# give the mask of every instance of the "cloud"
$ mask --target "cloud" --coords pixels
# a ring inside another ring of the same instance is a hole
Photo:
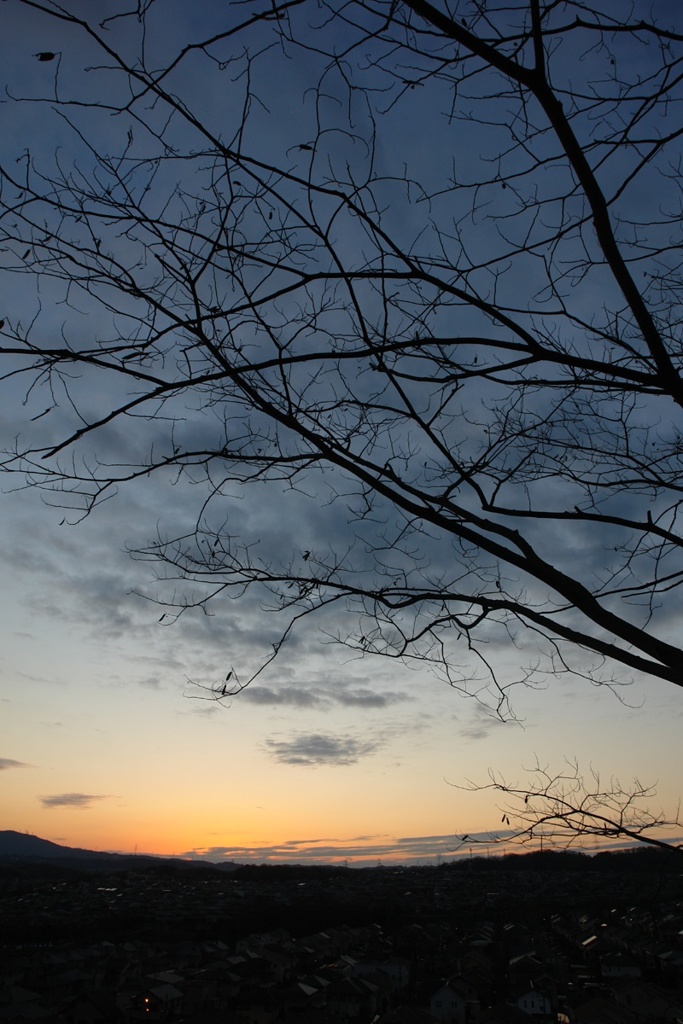
[[[66,793],[40,797],[41,802],[44,807],[48,809],[64,806],[76,809],[88,809],[93,802],[108,798],[104,795],[98,795],[78,793]]]
[[[138,680],[138,685],[144,688],[155,690],[161,689],[161,681],[158,675],[150,675],[146,677]]]
[[[351,736],[336,736],[329,734],[310,733],[298,735],[288,740],[266,740],[266,746],[274,760],[280,763],[301,766],[334,765],[338,766],[354,764],[362,757],[375,753],[384,744],[378,739],[361,741]]]
[[[468,724],[459,730],[459,736],[466,740],[475,741],[485,739],[502,727],[511,728],[512,722],[498,718],[482,705],[476,703],[471,710],[471,718]]]
[[[240,695],[240,700],[259,705],[282,706],[286,705],[301,708],[330,709],[334,706],[373,708],[383,708],[412,699],[407,693],[383,692],[361,687],[354,689],[341,686],[332,690],[320,687],[302,687],[282,685],[277,687],[249,686]]]
[[[217,704],[212,703],[207,706],[196,706],[178,713],[182,714],[191,715],[198,717],[209,718],[217,714],[221,709]]]
[[[467,843],[457,834],[397,838],[381,834],[356,836],[345,840],[325,837],[287,840],[278,843],[256,846],[219,846],[199,848],[183,853],[184,857],[205,859],[212,862],[233,861],[245,863],[318,863],[351,862],[357,866],[374,866],[379,860],[408,865],[467,855],[482,855],[493,845],[497,852],[507,852],[494,844],[507,836],[507,833],[474,833],[466,837]]]
[[[476,724],[473,724],[461,730],[459,734],[463,739],[475,741],[478,740],[487,739],[490,734],[493,731],[491,726],[485,723],[480,723]]]
[[[7,758],[0,758],[0,771],[7,770],[13,768],[28,767],[28,765],[22,762],[15,760]]]
[[[288,705],[296,707],[314,707],[325,703],[325,698],[318,692],[297,687],[285,686],[277,689],[263,686],[248,686],[240,696],[240,700],[260,705]]]
[[[404,693],[375,692],[369,689],[359,688],[354,690],[343,691],[334,695],[334,699],[340,704],[347,706],[382,708],[397,703],[415,699]]]

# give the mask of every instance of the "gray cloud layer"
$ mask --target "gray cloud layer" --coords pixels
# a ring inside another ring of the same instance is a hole
[[[484,740],[492,734],[502,728],[513,728],[515,723],[508,720],[504,721],[496,717],[486,708],[480,704],[475,704],[469,709],[470,715],[468,724],[459,730],[459,734],[464,740],[473,741]]]
[[[320,733],[303,733],[286,740],[266,740],[266,746],[274,760],[280,763],[302,766],[338,765],[348,765],[356,763],[360,758],[376,752],[384,744],[380,738],[360,740],[352,736],[338,736]]]
[[[484,854],[486,846],[496,839],[500,840],[508,834],[502,833],[478,833],[467,837],[474,848],[463,845],[459,836],[445,835],[395,838],[385,835],[358,836],[345,840],[327,838],[290,840],[275,845],[254,847],[240,846],[218,846],[205,849],[188,851],[183,856],[205,859],[209,861],[234,860],[242,862],[319,863],[352,859],[356,865],[376,864],[377,860],[385,857],[404,864],[414,863],[441,857],[448,857],[471,852]],[[478,852],[477,844],[483,844]]]
[[[106,799],[106,795],[98,795],[78,793],[66,793],[40,797],[41,802],[44,807],[49,809],[62,806],[71,807],[77,809],[86,809],[90,807],[93,802]]]
[[[7,770],[13,768],[27,767],[28,765],[22,762],[13,759],[7,758],[0,758],[0,771]]]
[[[250,686],[241,693],[240,699],[249,703],[261,705],[284,705],[298,707],[331,708],[335,706],[370,708],[383,708],[412,699],[406,693],[376,692],[366,687],[329,689],[314,686],[305,688],[296,686],[283,685],[276,688],[263,686]]]

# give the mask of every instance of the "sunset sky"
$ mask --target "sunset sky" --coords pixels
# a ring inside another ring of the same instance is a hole
[[[674,810],[680,782],[681,700],[664,684],[628,687],[624,702],[581,681],[559,680],[543,692],[520,692],[515,704],[524,724],[500,724],[430,676],[376,661],[354,659],[312,632],[295,651],[226,707],[196,698],[190,679],[210,684],[222,679],[249,627],[237,608],[212,619],[185,618],[169,628],[159,623],[158,609],[129,592],[147,581],[149,568],[129,561],[123,549],[142,510],[121,498],[79,527],[60,527],[61,511],[43,508],[36,492],[3,494],[2,691],[2,827],[25,831],[74,847],[180,855],[208,851],[213,858],[296,860],[356,858],[432,861],[460,847],[455,835],[497,830],[501,820],[492,797],[452,788],[470,780],[484,783],[491,767],[515,781],[536,758],[559,768],[564,755],[627,781],[658,782],[658,803]]]
[[[637,679],[614,693],[567,674],[536,689],[517,687],[512,701],[517,721],[501,722],[478,703],[455,692],[427,669],[360,655],[331,641],[335,618],[306,623],[269,668],[238,696],[219,704],[208,694],[272,641],[254,597],[212,604],[210,615],[190,610],[173,623],[146,594],[154,593],[155,565],[130,557],[129,550],[143,547],[169,515],[180,523],[197,498],[189,484],[158,476],[123,489],[80,523],[16,477],[0,476],[0,638],[0,829],[22,830],[71,847],[243,861],[435,863],[471,847],[457,837],[495,835],[501,827],[500,798],[490,792],[471,792],[468,783],[485,785],[492,770],[514,784],[537,762],[559,771],[566,760],[628,785],[635,779],[657,789],[652,805],[673,815],[680,797],[683,706],[679,689],[661,681]],[[312,511],[296,492],[276,495],[271,490],[245,492],[230,520],[271,545],[323,551],[342,532],[341,512]],[[8,30],[0,34],[3,87],[37,95],[54,81],[34,54],[60,49],[60,73],[68,78],[69,61],[91,59],[39,17],[8,2],[1,9]],[[62,145],[51,112],[39,105],[16,108],[3,102],[2,158],[11,164],[26,147]],[[15,434],[43,427],[27,417],[15,382],[0,384],[0,448],[11,447]],[[32,307],[25,285],[11,277],[2,281],[0,296],[13,317]],[[576,549],[576,558],[600,557],[585,550],[581,537],[559,529],[552,542]],[[177,37],[195,30],[173,5]],[[509,650],[510,667],[519,663],[519,651]],[[58,331],[62,313],[56,308],[51,315]]]

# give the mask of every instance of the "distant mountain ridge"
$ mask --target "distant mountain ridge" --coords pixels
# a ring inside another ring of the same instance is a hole
[[[0,831],[0,857],[59,860],[67,858],[80,857],[86,858],[104,856],[92,851],[64,846],[28,833],[23,833],[12,830]]]
[[[199,860],[189,860],[151,855],[101,852],[63,846],[28,833],[23,833],[12,830],[0,830],[0,865],[5,869],[19,869],[23,872],[35,868],[66,870],[70,873],[130,870],[147,870],[230,871],[238,866],[232,863],[219,865]]]

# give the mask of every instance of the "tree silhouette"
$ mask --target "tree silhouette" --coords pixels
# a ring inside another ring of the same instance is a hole
[[[565,849],[580,845],[588,837],[593,841],[597,838],[609,844],[615,840],[638,843],[683,855],[683,845],[671,838],[672,830],[681,828],[680,805],[673,814],[652,806],[657,793],[654,786],[644,784],[636,777],[627,785],[612,777],[604,781],[593,765],[585,773],[576,760],[566,761],[559,770],[536,760],[521,781],[511,782],[492,769],[487,784],[471,783],[459,788],[472,792],[492,791],[500,795],[503,828],[486,835],[458,837],[461,843],[501,846],[515,844],[543,849]]]
[[[37,27],[24,91],[10,93],[20,113],[41,106],[41,132],[26,127],[4,142],[0,223],[3,271],[27,278],[3,307],[2,352],[6,377],[26,398],[22,431],[3,465],[51,492],[70,520],[87,513],[119,487],[150,474],[197,484],[196,518],[180,535],[163,531],[139,554],[188,587],[158,595],[168,615],[256,589],[282,622],[280,637],[255,668],[237,666],[215,695],[233,694],[269,662],[302,621],[318,614],[327,634],[361,653],[428,663],[453,685],[507,716],[510,687],[571,671],[608,686],[640,675],[683,685],[683,658],[674,625],[683,570],[679,516],[682,470],[680,107],[683,34],[673,31],[675,5],[662,4],[659,23],[645,5],[521,0],[312,3],[307,0],[207,6],[205,35],[188,42],[159,4],[147,3],[101,22],[68,1],[12,0],[6,6]],[[288,490],[324,525],[286,530],[275,540],[231,531],[231,502],[242,492],[275,503]],[[51,58],[60,52],[59,91]]]

